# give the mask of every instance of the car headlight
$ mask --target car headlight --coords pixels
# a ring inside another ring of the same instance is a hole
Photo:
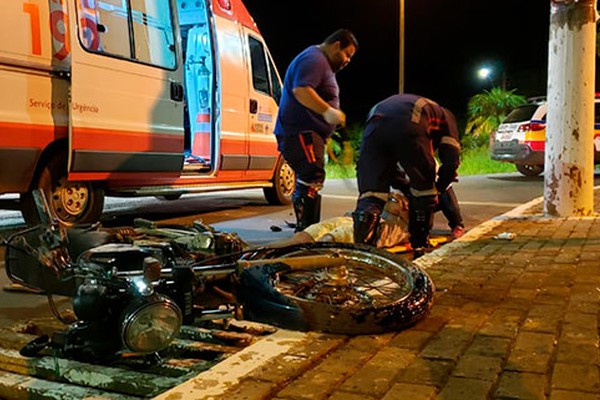
[[[154,295],[141,297],[128,307],[123,314],[121,322],[121,337],[124,345],[133,352],[140,353],[152,353],[163,349],[169,345],[175,338],[179,332],[182,322],[182,315],[180,309],[173,301],[166,297],[155,293]]]

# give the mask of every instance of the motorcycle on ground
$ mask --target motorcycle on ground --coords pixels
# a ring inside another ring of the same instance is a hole
[[[191,226],[161,226],[146,220],[137,220],[133,227],[103,228],[99,224],[66,228],[51,220],[43,193],[35,192],[35,198],[43,223],[14,234],[4,241],[6,249],[6,272],[11,281],[46,293],[52,313],[66,325],[64,330],[36,339],[21,350],[22,355],[32,356],[49,347],[69,358],[86,360],[129,355],[157,355],[176,338],[182,326],[213,318],[234,317],[266,323],[287,329],[306,331],[312,330],[340,334],[371,334],[405,329],[425,317],[432,304],[434,288],[430,277],[414,264],[394,254],[365,245],[332,243],[301,244],[279,248],[250,248],[235,234],[219,232],[198,221]],[[57,309],[52,296],[67,296],[71,301],[73,318],[66,320]],[[225,300],[215,305],[205,299],[205,294],[213,290],[223,294]]]

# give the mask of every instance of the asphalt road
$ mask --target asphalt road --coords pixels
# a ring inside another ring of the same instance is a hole
[[[220,230],[237,233],[245,240],[253,244],[262,244],[288,237],[292,234],[292,230],[287,226],[286,221],[295,221],[291,206],[269,206],[262,195],[262,190],[245,190],[182,196],[179,200],[169,201],[152,198],[107,198],[102,223],[106,226],[130,225],[137,217],[180,223],[189,223],[198,218]],[[461,177],[455,188],[467,229],[529,201],[543,195],[543,177],[528,178],[515,173],[471,176]],[[357,195],[356,180],[327,180],[323,192],[322,219],[340,215],[353,210]],[[22,228],[24,224],[18,209],[18,201],[16,196],[1,196],[0,201],[0,235]],[[443,215],[437,215],[434,229],[443,233],[448,231]]]

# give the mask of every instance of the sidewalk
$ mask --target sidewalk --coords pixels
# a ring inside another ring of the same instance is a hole
[[[541,198],[472,229],[463,237],[418,260],[431,276],[436,286],[436,295],[431,314],[419,324],[402,332],[381,335],[352,337],[282,331],[248,348],[208,371],[162,395],[157,399],[271,399],[282,400],[323,399],[340,400],[503,399],[600,400],[599,345],[600,277],[600,217],[551,219],[543,217]],[[515,233],[515,240],[497,240],[493,237],[502,232]],[[596,210],[600,209],[600,190],[595,190]]]

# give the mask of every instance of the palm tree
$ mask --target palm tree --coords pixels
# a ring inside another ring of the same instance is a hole
[[[495,131],[509,112],[518,106],[526,103],[525,97],[520,95],[515,94],[515,90],[504,90],[499,87],[494,87],[490,90],[476,95],[469,100],[468,106],[468,119],[466,129],[466,133],[475,137],[488,135]]]

